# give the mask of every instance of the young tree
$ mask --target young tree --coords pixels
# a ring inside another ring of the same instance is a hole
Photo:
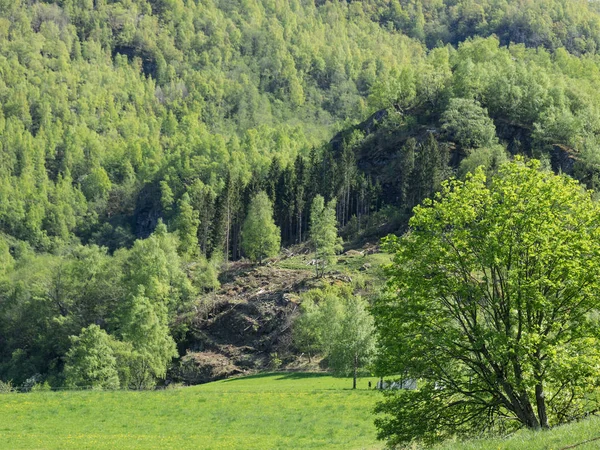
[[[600,375],[600,359],[597,318],[600,304],[600,206],[573,179],[538,170],[540,162],[504,164],[488,184],[482,168],[466,180],[445,183],[442,193],[415,209],[410,232],[400,240],[390,239],[389,244],[397,253],[388,270],[389,292],[374,307],[382,354],[390,366],[388,371],[423,380],[418,391],[391,394],[377,410],[391,415],[377,420],[381,437],[389,439],[391,446],[417,439],[430,442],[454,435],[502,427],[544,428],[585,416],[589,411],[597,410],[597,380]]]
[[[323,277],[326,267],[334,261],[335,254],[343,249],[342,244],[342,239],[338,237],[335,207],[335,201],[330,202],[325,207],[323,196],[317,195],[312,202],[310,219],[311,223],[310,232],[310,238],[315,248],[315,268],[317,277]]]
[[[309,291],[303,298],[301,306],[301,314],[294,323],[293,332],[293,339],[295,347],[300,351],[307,354],[309,359],[309,363],[312,363],[312,356],[320,352],[322,339],[319,325],[320,317],[320,312],[314,299],[312,293],[315,291]]]
[[[249,207],[249,211],[242,228],[242,247],[247,256],[254,261],[258,261],[261,265],[264,258],[270,257],[276,255],[280,248],[281,237],[279,227],[276,226],[273,220],[273,207],[266,193],[261,191],[252,198]]]
[[[130,296],[127,302],[127,309],[120,332],[124,341],[131,343],[133,350],[129,359],[130,369],[130,385],[138,390],[153,387],[157,379],[164,378],[169,363],[177,354],[175,342],[171,336],[168,325],[168,315],[166,305],[159,303],[153,303],[144,293],[144,288],[140,286],[137,294]]]
[[[356,388],[358,372],[370,362],[374,349],[374,331],[373,318],[367,310],[368,306],[367,302],[360,297],[356,296],[347,288],[331,288],[323,290],[312,290],[305,297],[302,304],[303,314],[296,323],[294,331],[295,337],[301,348],[308,352],[320,351],[328,360],[329,366],[336,374],[344,376],[352,374],[353,378],[353,389]]]
[[[121,251],[124,258],[123,279],[125,287],[130,295],[137,295],[140,286],[144,287],[144,295],[150,299],[152,303],[159,303],[167,306],[169,311],[173,316],[187,307],[194,294],[194,289],[183,270],[181,260],[177,252],[178,240],[176,236],[167,232],[165,224],[160,221],[150,238],[137,240],[131,250],[127,252]]]
[[[200,224],[199,215],[198,211],[194,210],[190,203],[190,197],[186,192],[178,202],[178,214],[175,220],[175,226],[179,240],[178,253],[183,256],[194,256],[198,254],[199,247],[198,244],[198,228]]]
[[[97,325],[92,325],[82,329],[79,336],[70,336],[71,346],[66,355],[65,375],[66,374],[66,385],[76,387],[89,387],[99,389],[117,389],[119,385],[119,380],[116,361],[111,343],[112,339],[108,334]]]

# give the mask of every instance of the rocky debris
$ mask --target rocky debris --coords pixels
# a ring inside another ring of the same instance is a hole
[[[291,351],[291,326],[295,317],[299,314],[300,293],[317,285],[313,271],[284,269],[273,266],[254,266],[241,262],[232,264],[229,269],[222,277],[222,288],[218,291],[199,299],[195,315],[187,324],[189,330],[180,347],[185,353],[178,366],[172,369],[171,378],[175,381],[191,384],[206,382],[253,370],[268,369],[272,354],[276,353],[284,361],[295,358]]]
[[[363,255],[370,255],[382,252],[379,245],[366,244],[363,248],[363,252],[362,250]]]
[[[172,372],[171,376],[174,382],[181,382],[190,385],[203,383],[245,373],[239,367],[232,363],[230,359],[225,355],[209,351],[207,352],[191,352],[182,357],[178,366]]]
[[[332,281],[340,281],[344,283],[350,283],[352,282],[352,278],[347,274],[346,274],[336,271],[332,272],[331,272],[326,275],[326,278]]]

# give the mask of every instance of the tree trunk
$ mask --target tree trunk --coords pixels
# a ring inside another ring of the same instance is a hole
[[[315,245],[315,263],[316,275],[317,279],[319,277],[319,273],[318,266],[319,266],[318,261],[318,245]]]
[[[354,356],[354,362],[353,381],[353,389],[356,389],[357,383],[357,376],[358,360],[358,356],[356,353]]]
[[[230,226],[231,222],[230,215],[230,208],[229,203],[228,201],[227,210],[227,219],[226,232],[225,253],[224,255],[226,264],[229,260],[229,253],[230,231]]]
[[[545,402],[545,396],[542,383],[541,382],[535,386],[535,392],[539,421],[541,428],[548,429],[549,427],[548,419],[547,414]]]

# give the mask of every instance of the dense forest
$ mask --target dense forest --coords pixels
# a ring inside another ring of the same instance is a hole
[[[525,154],[596,189],[600,183],[600,8],[595,2],[556,0],[363,1],[177,0],[70,0],[42,1],[0,0],[0,379],[26,386],[45,381],[54,386],[87,384],[78,361],[108,348],[119,369],[106,386],[147,387],[162,379],[187,329],[185,320],[203,292],[216,288],[220,264],[246,256],[241,237],[251,198],[264,190],[284,246],[305,242],[309,236],[311,203],[318,195],[335,207],[340,232],[347,240],[405,229],[412,208],[439,190],[443,179],[463,176],[482,164],[490,174],[512,155]]]

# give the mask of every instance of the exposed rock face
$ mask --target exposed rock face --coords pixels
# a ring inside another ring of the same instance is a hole
[[[560,172],[568,174],[573,174],[574,169],[574,165],[577,159],[575,155],[575,150],[563,145],[559,144],[554,144],[552,147],[551,159],[552,169],[557,172]]]
[[[147,184],[140,192],[137,198],[133,218],[133,229],[135,237],[144,239],[150,236],[156,227],[159,219],[162,215],[161,198],[160,188],[155,184]]]
[[[239,368],[232,364],[230,360],[225,356],[217,353],[209,352],[190,352],[181,359],[179,367],[177,369],[177,380],[191,385],[204,383],[233,376],[237,374],[243,373]]]

